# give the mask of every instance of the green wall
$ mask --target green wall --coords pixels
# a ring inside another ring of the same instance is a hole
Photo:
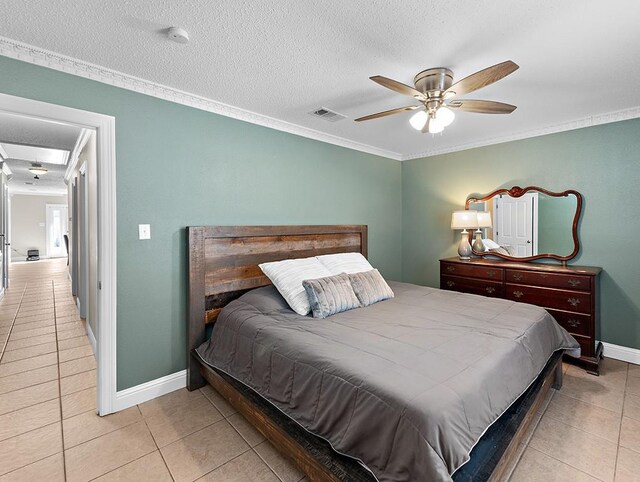
[[[116,118],[117,189],[117,297],[117,373],[119,390],[179,371],[186,367],[186,225],[300,224],[369,224],[370,260],[390,279],[400,279],[401,272],[401,166],[399,162],[323,143],[224,117],[34,65],[0,57],[0,92],[110,115]],[[152,240],[137,241],[137,223],[151,223]]]
[[[405,281],[437,287],[439,283],[438,259],[456,255],[456,244],[460,236],[449,229],[451,211],[462,208],[469,193],[486,194],[500,187],[536,185],[557,191],[573,188],[581,192],[585,201],[580,229],[581,251],[573,263],[603,267],[604,271],[601,281],[602,341],[640,349],[640,260],[638,249],[640,242],[640,218],[632,213],[640,204],[640,119],[619,122],[404,162],[402,166],[403,228],[403,277]]]

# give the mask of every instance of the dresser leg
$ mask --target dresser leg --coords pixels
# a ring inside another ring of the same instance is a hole
[[[563,378],[563,368],[562,357],[560,357],[556,365],[555,370],[554,382],[553,383],[552,388],[556,390],[560,390],[562,388]]]

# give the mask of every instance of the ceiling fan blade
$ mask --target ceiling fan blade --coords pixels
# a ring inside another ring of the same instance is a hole
[[[445,99],[462,96],[489,85],[503,78],[517,70],[520,66],[509,60],[482,70],[468,76],[454,84],[444,94]]]
[[[517,107],[509,104],[499,102],[482,100],[468,100],[455,100],[448,103],[447,107],[475,113],[498,114],[509,114],[514,111]]]
[[[401,112],[414,110],[423,107],[418,105],[414,105],[412,106],[408,106],[389,110],[369,115],[365,116],[355,119],[356,122],[359,122],[374,119],[396,114]]]
[[[423,94],[414,88],[397,81],[381,76],[374,76],[369,79],[383,86],[401,94],[413,97],[419,100],[425,100],[426,98]]]

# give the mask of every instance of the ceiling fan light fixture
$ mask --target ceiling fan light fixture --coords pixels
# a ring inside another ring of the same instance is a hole
[[[455,117],[455,113],[450,109],[442,105],[436,112],[435,117],[438,122],[442,123],[443,127],[447,127],[454,121]]]
[[[441,133],[444,129],[445,125],[435,117],[431,118],[429,118],[428,123],[428,132],[432,134],[434,134]]]
[[[46,174],[49,170],[41,165],[43,164],[37,163],[32,163],[32,165],[29,169],[30,172],[37,176]]]
[[[420,110],[413,115],[409,120],[410,123],[413,128],[419,131],[421,131],[424,127],[429,118],[428,113],[424,110]]]

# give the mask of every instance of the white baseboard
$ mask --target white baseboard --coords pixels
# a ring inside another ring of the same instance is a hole
[[[604,350],[603,354],[606,357],[615,359],[631,363],[640,365],[640,350],[638,349],[626,347],[605,342],[602,342]]]
[[[187,373],[186,369],[178,372],[117,392],[116,397],[114,411],[119,411],[147,401],[174,391],[186,387]]]
[[[88,321],[86,321],[86,332],[92,347],[94,354],[95,355],[97,359],[97,342],[90,325]]]

